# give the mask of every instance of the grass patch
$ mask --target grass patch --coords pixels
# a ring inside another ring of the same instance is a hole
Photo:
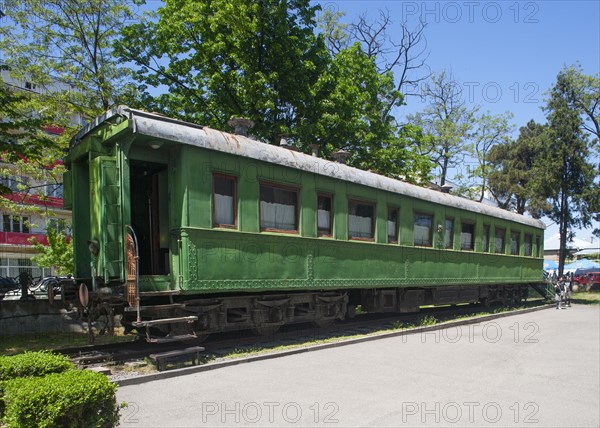
[[[591,291],[587,292],[582,292],[572,293],[571,302],[577,304],[596,305],[600,305],[600,291]]]
[[[296,343],[285,345],[271,345],[267,344],[258,346],[254,345],[247,347],[237,348],[218,356],[214,355],[209,356],[209,361],[223,361],[231,359],[248,357],[301,348],[330,343],[340,342],[346,340],[366,337],[380,335],[400,330],[409,330],[457,320],[473,318],[539,306],[546,303],[540,298],[539,301],[531,302],[531,301],[512,307],[500,307],[484,311],[474,313],[459,315],[449,315],[439,319],[431,315],[427,315],[422,318],[416,323],[397,321],[393,321],[388,328],[384,328],[365,333],[345,335],[334,335],[330,337],[311,340],[303,340]]]
[[[428,315],[421,319],[419,325],[422,326],[430,326],[434,325],[438,323],[438,321],[434,316]]]
[[[0,354],[7,355],[14,355],[22,353],[26,351],[34,351],[72,347],[79,346],[84,346],[88,344],[88,337],[87,333],[66,332],[56,333],[32,334],[16,336],[1,336],[0,341]],[[135,340],[135,336],[129,335],[125,336],[120,332],[116,331],[114,336],[107,335],[97,336],[96,335],[94,345],[126,342]]]

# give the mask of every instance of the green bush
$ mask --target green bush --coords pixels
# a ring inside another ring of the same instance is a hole
[[[43,377],[23,378],[15,379],[5,382],[4,389],[5,416],[3,422],[8,428],[13,427],[113,427],[117,425],[119,420],[118,408],[116,401],[116,385],[112,384],[105,375],[85,370],[70,370],[65,372],[52,374]]]
[[[3,401],[4,386],[6,382],[7,381],[0,381],[0,427],[1,425],[1,421],[4,414],[4,399]]]
[[[26,352],[22,354],[11,356],[0,356],[0,381],[23,377],[35,377],[42,376],[53,373],[58,373],[66,371],[74,367],[66,356],[55,354],[45,351],[38,352]]]

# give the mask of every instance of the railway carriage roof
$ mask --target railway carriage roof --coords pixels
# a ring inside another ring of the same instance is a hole
[[[501,209],[456,196],[425,188],[342,164],[257,141],[247,137],[228,133],[166,117],[159,114],[132,109],[126,106],[120,106],[98,117],[79,132],[71,142],[71,148],[75,147],[84,137],[105,122],[110,122],[119,116],[129,119],[129,126],[135,134],[172,141],[284,166],[322,175],[418,199],[430,201],[434,203],[519,223],[533,227],[545,229],[543,222]]]

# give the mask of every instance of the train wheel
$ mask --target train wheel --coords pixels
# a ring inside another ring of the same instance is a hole
[[[184,339],[183,338],[182,343],[185,343],[191,345],[204,342],[211,335],[208,333],[199,333],[201,334],[196,333],[196,338]]]
[[[198,343],[206,341],[210,335],[209,333],[196,333],[197,338],[193,341]]]
[[[311,322],[314,327],[321,329],[325,329],[331,326],[335,321],[335,319],[331,318],[327,319],[323,319],[315,320]]]
[[[281,326],[279,325],[265,325],[261,326],[256,326],[252,328],[252,331],[256,334],[260,336],[271,336],[278,332]]]
[[[491,307],[491,303],[489,297],[483,297],[485,298],[481,298],[479,302],[483,306],[487,309],[488,309]]]

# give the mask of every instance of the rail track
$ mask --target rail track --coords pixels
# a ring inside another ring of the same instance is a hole
[[[214,334],[204,341],[190,340],[183,342],[151,343],[141,340],[108,344],[56,349],[55,351],[67,355],[78,365],[87,367],[108,363],[124,363],[141,360],[154,353],[173,351],[181,348],[200,344],[206,349],[204,354],[220,358],[235,351],[258,348],[271,348],[289,345],[298,345],[312,341],[339,337],[361,335],[398,327],[400,324],[405,326],[422,325],[424,319],[433,317],[438,322],[481,313],[494,313],[494,308],[487,308],[482,305],[467,304],[455,306],[430,308],[423,308],[420,313],[406,314],[359,314],[355,318],[337,322],[326,328],[319,328],[306,324],[284,325],[279,332],[269,336],[257,336],[248,330]],[[520,305],[519,308],[539,306],[543,304],[543,300],[531,300]]]

